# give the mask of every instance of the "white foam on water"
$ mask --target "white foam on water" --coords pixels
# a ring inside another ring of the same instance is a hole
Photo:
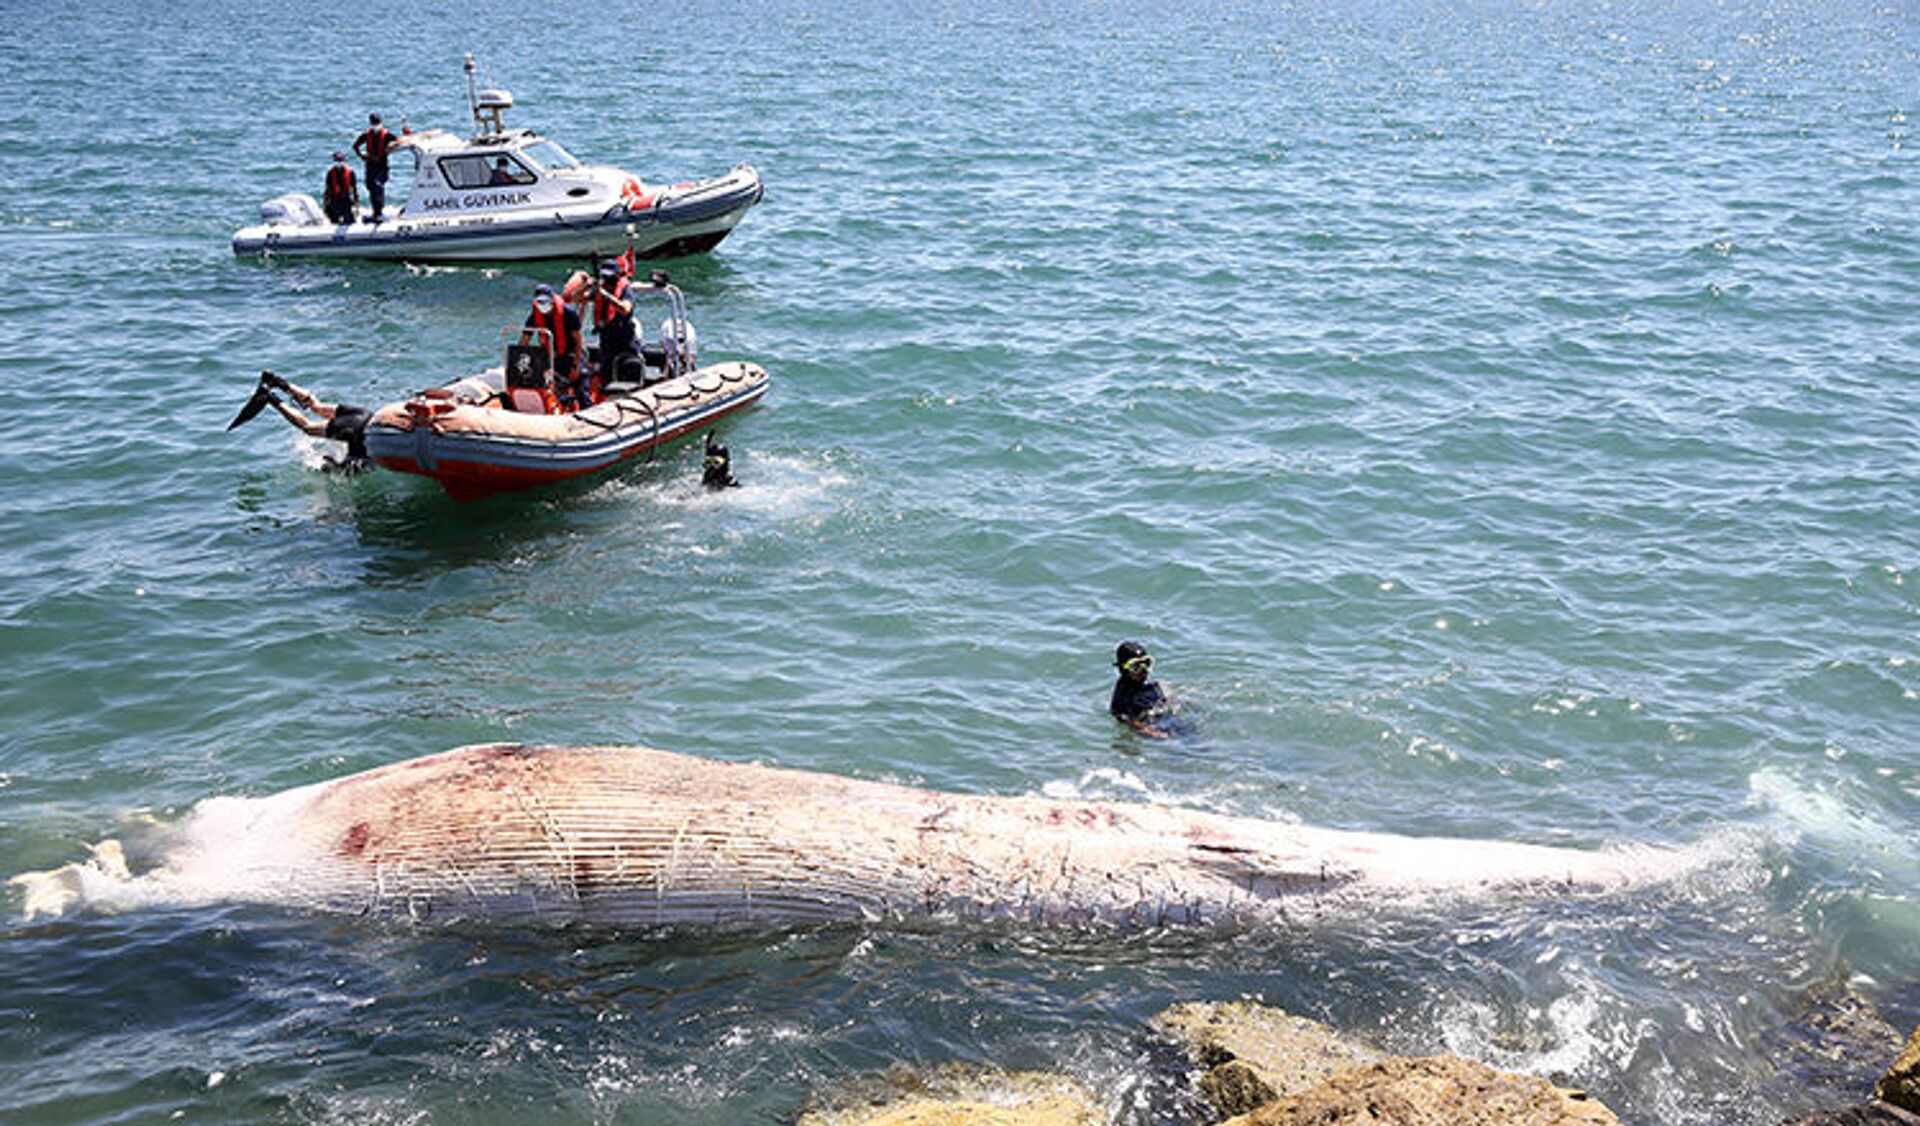
[[[852,479],[840,469],[804,458],[785,455],[736,455],[732,470],[742,483],[734,488],[708,489],[699,482],[696,465],[692,474],[667,481],[656,481],[639,486],[655,504],[691,512],[735,510],[779,517],[805,514],[819,505],[824,498],[847,485]]]
[[[1039,795],[1051,800],[1068,801],[1106,801],[1135,802],[1154,806],[1221,814],[1225,816],[1247,816],[1226,808],[1234,795],[1230,789],[1217,788],[1200,791],[1181,791],[1150,783],[1134,772],[1115,767],[1097,767],[1085,771],[1076,779],[1055,779],[1044,782],[1038,788]],[[1261,809],[1255,819],[1284,824],[1298,823],[1298,818],[1289,811]]]
[[[1837,791],[1816,788],[1776,767],[1762,767],[1748,778],[1750,801],[1774,814],[1789,843],[1805,840],[1870,869],[1889,887],[1910,888],[1920,884],[1920,834],[1913,827],[1895,828],[1873,812],[1850,804]]]
[[[401,267],[412,277],[431,277],[450,274],[467,273],[474,273],[483,278],[492,279],[502,276],[503,271],[496,267],[475,268],[464,264],[449,264],[405,262]]]
[[[1041,784],[1040,791],[1043,796],[1056,800],[1110,800],[1120,794],[1126,794],[1137,800],[1142,799],[1153,800],[1156,796],[1148,785],[1136,774],[1113,767],[1102,767],[1087,771],[1074,781],[1058,779]]]
[[[295,459],[302,468],[314,472],[325,471],[328,456],[339,452],[342,448],[338,443],[322,438],[313,437],[294,430],[292,434],[292,442]],[[278,421],[278,415],[273,416]]]
[[[1770,878],[1764,852],[1765,838],[1751,829],[1727,828],[1710,834],[1696,841],[1672,850],[1673,865],[1664,878],[1694,899],[1712,899],[1760,891]]]
[[[1532,1006],[1517,1014],[1524,1026],[1518,1030],[1504,1027],[1496,1008],[1481,1001],[1462,1001],[1440,1015],[1438,1023],[1442,1041],[1449,1053],[1480,1060],[1503,1070],[1546,1077],[1614,1072],[1626,1068],[1640,1044],[1658,1038],[1658,1029],[1653,1021],[1630,1016],[1611,1003],[1596,983],[1576,976],[1568,981],[1566,990],[1542,1006]]]

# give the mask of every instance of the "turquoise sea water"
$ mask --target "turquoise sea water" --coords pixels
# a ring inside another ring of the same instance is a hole
[[[0,937],[0,1120],[779,1122],[818,1089],[891,1064],[970,1061],[1063,1071],[1105,1092],[1116,1122],[1181,1121],[1142,1025],[1169,1001],[1255,995],[1411,1052],[1451,1049],[1590,1088],[1633,1124],[1757,1124],[1863,1095],[1872,1064],[1819,1064],[1822,987],[1844,982],[1904,1031],[1920,1019],[1920,166],[1920,14],[1909,4],[1611,4],[867,5],[256,7],[184,2],[11,14],[0,47],[0,506],[0,874],[55,866],[210,794],[261,794],[478,740],[616,741],[976,792],[1144,799],[1349,828],[1691,851],[1696,877],[1610,899],[1395,906],[1213,938],[835,931],[732,937],[436,932],[258,909],[168,906],[25,925],[11,892]],[[514,116],[593,158],[669,181],[756,163],[768,198],[713,256],[673,262],[709,357],[755,359],[774,373],[767,404],[725,428],[746,488],[702,494],[693,448],[589,485],[463,508],[416,479],[319,475],[319,448],[268,418],[222,433],[260,367],[368,404],[486,365],[530,287],[565,265],[441,268],[236,262],[226,240],[270,195],[308,189],[371,108],[419,127],[463,125],[462,51],[519,99]],[[1162,745],[1119,734],[1104,712],[1113,643],[1141,637],[1200,719],[1198,737]]]

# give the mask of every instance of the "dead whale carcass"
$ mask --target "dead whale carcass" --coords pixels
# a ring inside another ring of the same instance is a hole
[[[1331,830],[1147,804],[959,795],[818,773],[708,760],[638,747],[482,745],[466,747],[260,798],[217,797],[202,801],[173,829],[153,868],[134,875],[114,847],[54,872],[18,876],[28,916],[60,913],[77,904],[240,901],[437,921],[479,920],[632,927],[766,927],[841,921],[1002,920],[1019,924],[1228,925],[1280,915],[1288,905],[1379,892],[1512,886],[1601,889],[1620,886],[1660,866],[1661,850],[1626,853]]]

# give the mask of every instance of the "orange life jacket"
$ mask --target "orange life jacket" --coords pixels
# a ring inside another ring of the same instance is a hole
[[[326,176],[325,190],[328,201],[344,201],[353,200],[355,193],[355,183],[353,171],[343,163],[337,163],[330,166]]]
[[[370,164],[385,163],[394,144],[394,136],[383,127],[374,127],[368,129],[361,137],[366,143],[365,160]]]
[[[556,295],[550,312],[542,314],[536,305],[533,309],[528,326],[531,331],[544,330],[549,334],[544,342],[551,350],[558,368],[558,357],[574,353],[573,342],[567,332],[565,302]]]
[[[621,313],[615,305],[596,288],[594,300],[594,325],[596,329],[602,328]],[[614,296],[624,298],[628,287],[628,279],[623,276],[617,279],[613,287]]]

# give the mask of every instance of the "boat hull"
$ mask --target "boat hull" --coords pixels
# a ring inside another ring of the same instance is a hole
[[[236,256],[344,258],[417,261],[488,261],[541,259],[621,253],[630,248],[641,258],[663,258],[703,252],[719,244],[765,193],[759,174],[749,166],[742,166],[726,176],[663,192],[645,201],[563,208],[533,207],[474,214],[419,217],[401,215],[382,223],[304,225],[288,223],[261,224],[242,229],[231,240]]]
[[[770,377],[759,365],[736,362],[702,368],[687,376],[614,398],[575,414],[531,415],[425,396],[383,407],[368,426],[366,443],[370,457],[383,468],[433,478],[458,502],[548,485],[603,471],[706,428],[756,403],[767,391]]]

